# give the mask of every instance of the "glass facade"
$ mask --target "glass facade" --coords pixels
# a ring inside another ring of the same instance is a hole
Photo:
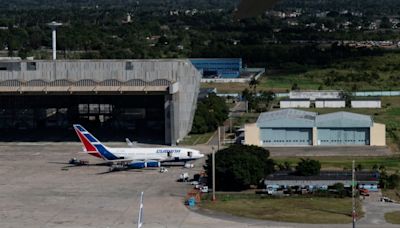
[[[201,72],[204,78],[236,78],[240,77],[240,73],[242,68],[242,59],[240,58],[225,59],[221,58],[222,59],[190,59],[190,60],[195,67]]]

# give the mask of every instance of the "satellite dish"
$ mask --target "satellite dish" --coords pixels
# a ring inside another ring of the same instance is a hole
[[[241,0],[241,1],[238,7],[238,11],[235,14],[235,18],[241,20],[239,19],[243,19],[257,16],[264,13],[267,10],[273,7],[276,3],[280,1],[281,0]]]

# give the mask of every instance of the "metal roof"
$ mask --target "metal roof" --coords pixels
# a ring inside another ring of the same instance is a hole
[[[373,121],[371,117],[367,115],[358,114],[354,113],[346,112],[336,112],[334,113],[326,114],[317,116],[316,119],[316,127],[321,128],[368,128],[372,126],[373,125]]]
[[[280,101],[287,101],[291,102],[300,101],[310,101],[310,99],[308,98],[285,98]]]
[[[278,181],[287,180],[306,181],[315,180],[313,181],[324,180],[352,180],[352,171],[321,171],[319,175],[309,176],[299,176],[294,173],[286,171],[279,171],[267,176],[264,180],[271,180]],[[378,182],[380,177],[379,172],[371,171],[358,171],[355,173],[357,181],[369,181]]]
[[[290,128],[313,128],[314,124],[317,113],[293,109],[285,109],[271,112],[266,112],[261,114],[257,121],[257,126],[261,128],[277,128],[281,127]]]
[[[257,126],[260,128],[311,128],[315,127],[322,128],[370,128],[373,124],[373,120],[371,116],[347,112],[338,112],[327,114],[317,115],[317,113],[304,111],[295,109],[281,109],[281,110],[269,112],[262,113],[259,117],[257,121]]]
[[[381,101],[381,98],[379,97],[356,97],[352,98],[352,101]]]

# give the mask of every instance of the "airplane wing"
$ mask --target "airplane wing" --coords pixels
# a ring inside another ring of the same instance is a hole
[[[238,10],[235,14],[235,18],[238,19],[243,19],[247,18],[254,17],[261,14],[272,7],[278,2],[281,0],[242,0],[238,6]]]
[[[130,138],[127,138],[125,139],[128,146],[131,147],[136,147],[136,142],[132,142],[128,139]]]

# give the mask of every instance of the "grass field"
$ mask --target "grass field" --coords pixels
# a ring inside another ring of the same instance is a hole
[[[386,212],[385,217],[386,221],[389,223],[396,224],[400,224],[400,211],[395,212],[387,213]]]
[[[356,165],[362,164],[363,169],[371,169],[375,164],[379,166],[385,166],[386,170],[390,172],[395,172],[400,170],[400,156],[391,156],[387,157],[310,157],[313,159],[320,161],[323,170],[346,170],[344,169],[350,170],[352,166],[352,160],[355,160]],[[273,158],[278,164],[282,164],[286,161],[290,163],[294,168],[301,158],[291,158],[277,157]]]
[[[348,59],[338,62],[334,62],[328,66],[318,68],[305,66],[306,71],[302,73],[268,73],[260,79],[260,83],[257,88],[260,90],[272,90],[276,92],[284,92],[290,90],[295,82],[301,90],[331,89],[337,89],[350,91],[354,89],[361,90],[374,90],[378,91],[385,90],[400,90],[400,61],[400,53],[391,53],[381,56],[377,56]],[[217,88],[219,92],[240,92],[249,87],[247,83],[204,83],[202,87],[210,87]],[[332,79],[331,83],[327,83],[328,79]]]
[[[209,140],[214,134],[216,132],[208,132],[210,133],[200,134],[191,134],[184,138],[184,140],[179,143],[182,145],[193,145],[202,144],[206,144]]]
[[[276,198],[262,198],[256,195],[236,194],[232,195],[226,194],[220,194],[216,196],[218,200],[214,202],[207,200],[201,202],[201,207],[206,209],[218,211],[238,216],[256,219],[268,220],[284,222],[319,224],[343,224],[351,222],[351,198],[310,198],[298,197]],[[358,214],[362,215],[361,209],[358,207]]]

